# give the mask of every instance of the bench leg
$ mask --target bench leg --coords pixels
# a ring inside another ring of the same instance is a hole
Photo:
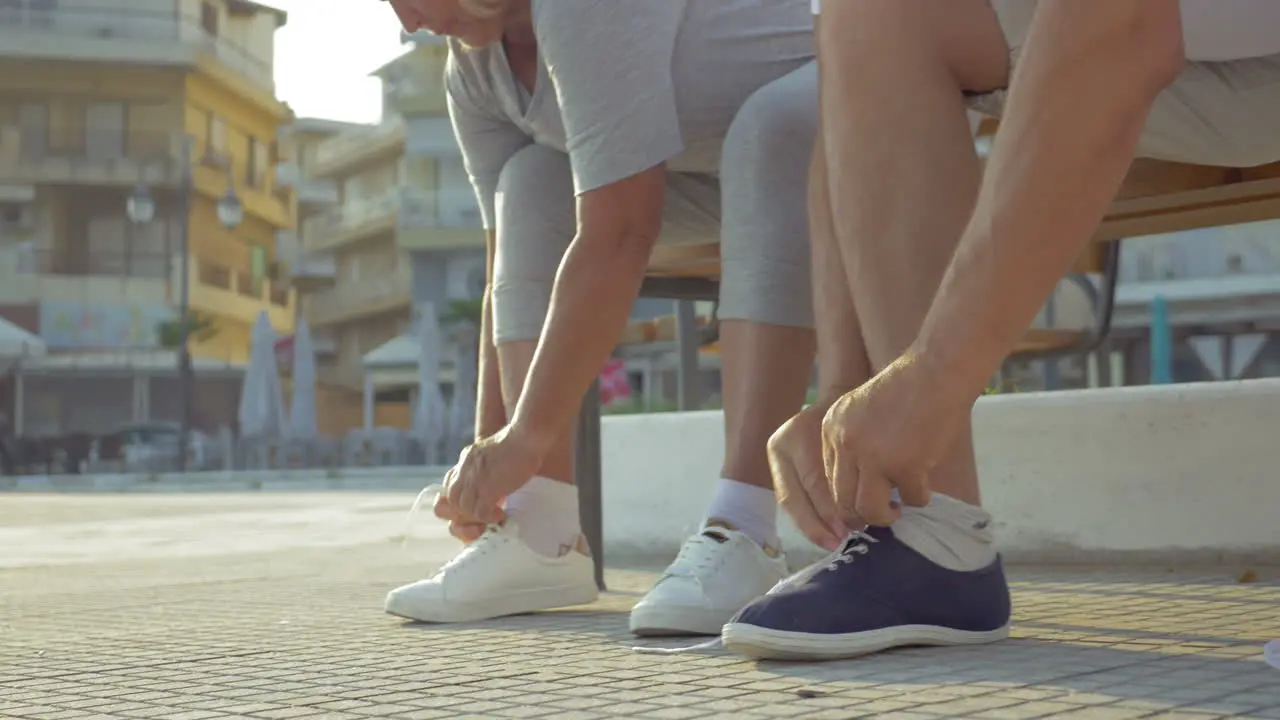
[[[686,300],[677,300],[675,304],[676,308],[676,331],[678,359],[678,386],[679,390],[678,407],[681,411],[699,410],[702,404],[699,383],[699,336],[697,324],[695,302]]]
[[[575,446],[575,475],[579,496],[581,526],[593,556],[596,583],[601,591],[606,589],[604,578],[601,436],[601,410],[599,386],[597,381],[585,396],[580,413]]]

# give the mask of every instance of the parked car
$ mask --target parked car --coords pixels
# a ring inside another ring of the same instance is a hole
[[[117,437],[126,468],[133,469],[169,470],[177,467],[179,448],[180,426],[175,423],[152,421],[127,425],[112,433],[113,439]],[[189,434],[190,461],[188,465],[190,469],[205,468],[211,439],[199,430],[193,430]]]

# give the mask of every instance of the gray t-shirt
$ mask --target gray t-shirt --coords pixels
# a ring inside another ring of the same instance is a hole
[[[534,92],[526,93],[511,72],[501,44],[469,50],[452,41],[446,79],[451,118],[488,228],[495,226],[494,195],[502,168],[513,154],[531,141],[569,152],[577,194],[609,185],[666,161],[671,171],[717,173],[722,142],[738,110],[754,91],[814,59],[810,0],[533,0],[533,20],[541,62]]]

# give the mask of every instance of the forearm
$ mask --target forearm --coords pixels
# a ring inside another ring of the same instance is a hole
[[[870,376],[870,366],[861,339],[861,329],[835,231],[831,210],[824,141],[820,130],[811,163],[808,195],[811,247],[811,272],[818,354],[818,383],[819,403],[830,402],[867,381]]]
[[[1040,6],[1014,85],[973,215],[911,353],[934,368],[948,398],[970,403],[1036,317],[1046,298],[1092,236],[1124,178],[1149,111],[1159,91],[1176,76],[1182,51],[1176,0],[1117,0],[1103,4],[1061,0]]]
[[[475,431],[477,439],[485,438],[505,427],[508,421],[501,386],[501,371],[493,333],[492,285],[496,244],[496,231],[489,228],[486,232],[486,282],[483,297],[479,333],[477,380],[477,406]]]
[[[484,294],[478,353],[476,435],[477,439],[488,437],[505,426],[508,420],[502,395],[500,367],[496,347],[493,341],[491,287],[487,286]]]
[[[558,271],[547,321],[537,347],[523,392],[511,419],[512,429],[538,446],[550,446],[566,430],[578,411],[582,398],[595,380],[617,344],[638,294],[653,241],[592,236],[583,230],[572,243]]]

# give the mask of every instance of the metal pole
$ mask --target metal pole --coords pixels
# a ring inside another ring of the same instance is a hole
[[[699,355],[698,330],[695,303],[690,300],[676,300],[675,304],[676,314],[676,332],[678,363],[678,407],[680,411],[691,411],[700,409],[702,404],[699,372],[700,368]]]
[[[177,464],[178,472],[186,472],[191,426],[191,402],[192,368],[189,345],[190,323],[190,257],[189,234],[190,212],[194,181],[191,163],[191,137],[184,138],[181,157],[182,167],[182,183],[179,202],[180,221],[179,244],[180,269],[179,296],[180,337],[177,355],[179,387],[179,440]]]

